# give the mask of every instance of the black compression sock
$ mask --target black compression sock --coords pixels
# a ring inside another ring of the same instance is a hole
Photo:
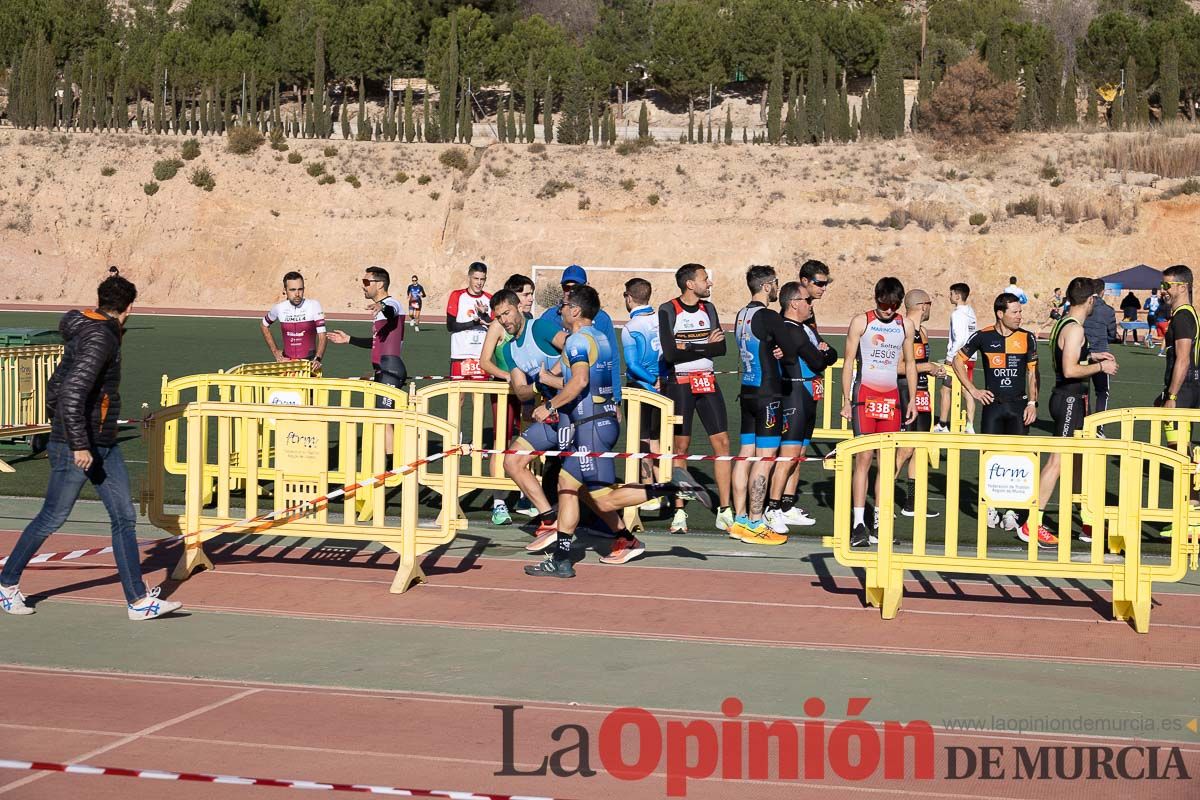
[[[782,501],[774,499],[769,499],[767,503],[767,509],[777,511],[781,510]]]
[[[794,495],[786,495],[781,499],[780,504],[781,510],[785,512],[790,511],[795,506],[797,497]]]
[[[558,532],[553,556],[555,561],[569,561],[572,547],[572,535]]]
[[[653,483],[645,485],[645,490],[649,499],[653,499],[665,497],[673,494],[677,491],[677,487],[669,483]]]

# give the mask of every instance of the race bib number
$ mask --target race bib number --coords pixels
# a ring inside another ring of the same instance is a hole
[[[688,377],[692,394],[707,394],[714,393],[716,389],[715,376],[711,373],[689,373]]]
[[[483,377],[485,373],[483,372],[477,359],[465,359],[461,361],[460,366],[462,377],[470,378]]]
[[[866,415],[870,418],[880,420],[893,420],[895,413],[895,407],[892,399],[888,398],[874,400],[869,400],[864,403],[864,408]]]
[[[824,396],[824,379],[819,377],[812,380],[812,394],[814,401],[819,402],[823,400]]]
[[[916,393],[915,400],[916,410],[920,413],[931,413],[931,399],[928,391],[921,390]]]

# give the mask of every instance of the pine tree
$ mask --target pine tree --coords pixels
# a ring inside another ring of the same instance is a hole
[[[644,141],[649,139],[648,107],[643,99],[640,106],[638,121],[638,139]]]
[[[588,136],[588,96],[581,64],[576,60],[564,87],[562,113],[557,130],[557,142],[564,144],[585,144]]]
[[[403,135],[406,142],[411,143],[416,140],[416,131],[413,104],[413,95],[410,81],[406,86],[403,104],[404,110],[403,125],[404,123]]]
[[[1098,112],[1097,93],[1089,84],[1086,90],[1087,94],[1087,104],[1085,120],[1088,127],[1094,127],[1098,125]]]
[[[822,73],[824,65],[823,47],[819,38],[814,35],[810,46],[805,96],[805,112],[807,124],[808,141],[819,142],[824,140],[826,133],[824,102],[824,87],[822,83]]]
[[[726,108],[727,113],[724,128],[724,141],[726,145],[732,145],[733,126],[731,116],[731,109],[729,105]]]
[[[548,144],[552,141],[553,135],[553,111],[555,95],[552,78],[548,73],[546,90],[543,105],[543,142]]]
[[[1168,40],[1165,46],[1159,69],[1159,92],[1163,123],[1169,123],[1177,120],[1180,103],[1179,53],[1174,40]]]
[[[532,52],[527,59],[524,87],[524,137],[526,142],[533,143],[536,137],[536,76]]]
[[[1074,69],[1068,73],[1065,87],[1062,93],[1058,119],[1060,125],[1073,128],[1078,126],[1077,99],[1077,84]]]
[[[771,144],[779,144],[782,132],[781,126],[784,85],[782,46],[776,45],[773,64],[768,91],[768,104],[767,123],[768,139]]]
[[[442,139],[448,142],[455,141],[456,106],[455,94],[458,82],[459,56],[457,14],[451,12],[450,17],[449,50],[444,66],[439,88],[440,92],[439,105],[440,112],[439,127]]]

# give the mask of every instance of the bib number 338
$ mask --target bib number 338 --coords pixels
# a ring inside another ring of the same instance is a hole
[[[867,400],[864,405],[866,415],[870,418],[880,420],[890,420],[894,418],[895,412],[895,407],[890,399],[883,399],[879,400]]]

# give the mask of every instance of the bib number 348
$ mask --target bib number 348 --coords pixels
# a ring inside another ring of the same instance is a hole
[[[689,373],[689,377],[691,392],[694,394],[707,394],[714,393],[716,389],[715,376],[711,373]]]

